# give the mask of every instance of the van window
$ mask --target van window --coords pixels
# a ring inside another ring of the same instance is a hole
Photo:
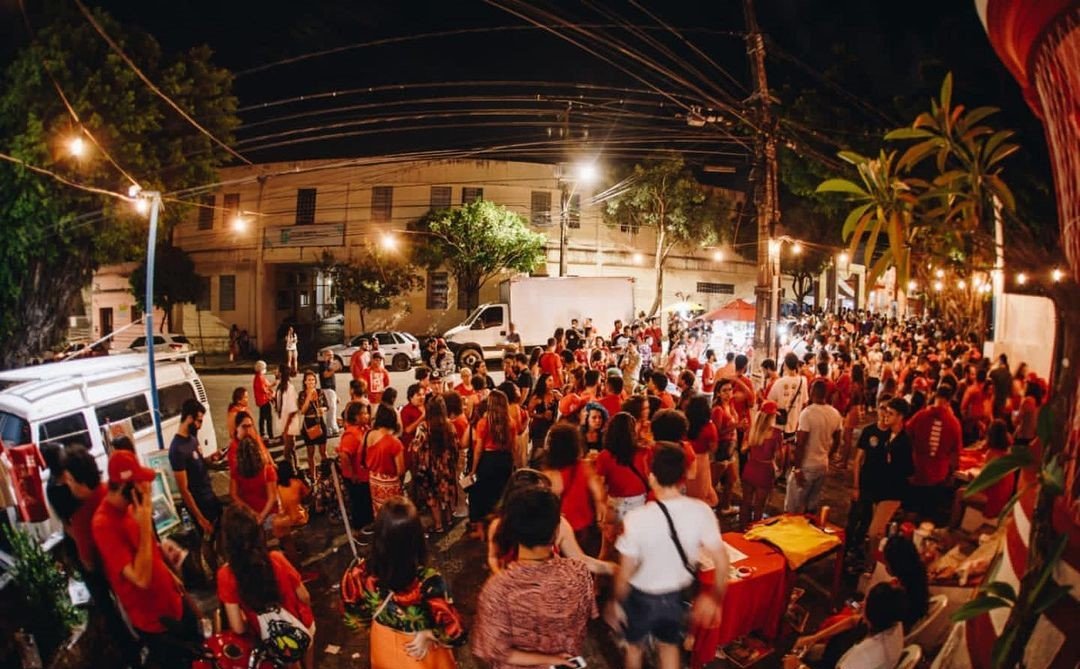
[[[4,447],[15,446],[28,443],[31,441],[30,425],[26,420],[16,415],[5,412],[0,412],[0,440]]]
[[[41,423],[39,430],[39,440],[40,444],[55,442],[65,445],[74,442],[81,443],[88,449],[92,448],[92,444],[84,415],[80,413],[74,413]]]
[[[488,328],[500,326],[503,324],[503,306],[493,306],[487,308],[483,313],[481,317],[483,321],[483,327]]]
[[[161,414],[162,421],[180,415],[183,403],[190,399],[196,399],[194,390],[187,382],[175,385],[166,387],[159,389],[159,406]]]
[[[95,410],[96,417],[99,425],[103,427],[108,423],[118,423],[130,418],[133,431],[138,431],[153,425],[151,413],[145,395],[140,394],[107,404],[98,406]]]

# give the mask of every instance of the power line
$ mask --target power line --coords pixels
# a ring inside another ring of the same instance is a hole
[[[220,140],[200,124],[154,84],[123,51],[117,43],[110,37],[81,0],[74,0],[76,4],[88,22],[109,46],[150,89],[200,132],[231,155],[243,162],[250,165],[252,162]]]
[[[130,202],[131,198],[124,194],[72,181],[50,170],[34,165],[23,160],[5,153],[0,153],[0,159],[13,163],[33,172],[46,176],[68,186],[90,193],[112,197]]]

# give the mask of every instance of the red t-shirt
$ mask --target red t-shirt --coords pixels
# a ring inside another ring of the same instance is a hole
[[[450,421],[455,431],[459,448],[463,448],[468,446],[466,438],[466,435],[469,429],[469,420],[463,415],[459,415],[451,420]]]
[[[235,437],[230,439],[229,448],[226,456],[227,462],[230,472],[235,470],[239,446],[239,442]],[[256,434],[250,435],[259,445],[264,457],[268,463],[272,463],[273,459],[260,436]]]
[[[412,431],[406,432],[405,430],[420,417],[421,413],[419,408],[410,403],[401,408],[400,413],[400,418],[402,431],[402,435],[401,439],[402,443],[407,445],[411,443],[412,439],[415,435],[415,427]]]
[[[476,392],[471,386],[467,386],[463,383],[457,385],[453,390],[460,396],[463,398],[468,398],[475,394]]]
[[[553,376],[556,380],[556,384],[561,384],[562,380],[561,375],[562,361],[558,354],[548,351],[540,355],[539,364],[540,368],[543,373]]]
[[[920,486],[937,485],[947,482],[950,472],[950,465],[956,461],[962,444],[962,432],[960,423],[949,407],[929,406],[916,413],[908,422],[905,428],[911,438],[915,471],[912,483]]]
[[[366,383],[368,390],[368,400],[373,405],[378,405],[381,401],[382,395],[386,388],[390,387],[391,381],[389,374],[385,369],[380,369],[376,372],[373,368],[369,367],[363,370],[360,374],[360,379]]]
[[[755,405],[756,397],[752,382],[745,375],[738,374],[733,379],[733,386],[732,405],[735,409],[741,427],[749,427],[750,413],[751,408]]]
[[[369,478],[367,468],[360,456],[363,449],[363,441],[366,431],[357,426],[351,425],[346,428],[339,443],[338,452],[344,469],[344,463],[348,463],[348,480],[356,482],[368,482]]]
[[[270,562],[281,599],[282,608],[294,615],[305,627],[310,628],[314,622],[313,612],[310,606],[302,602],[296,592],[302,584],[300,575],[296,569],[280,551],[269,552]],[[238,604],[246,619],[248,633],[258,636],[258,622],[256,612],[244,605],[240,600],[239,590],[235,575],[229,565],[225,564],[217,571],[217,593],[221,604]]]
[[[160,619],[167,618],[179,621],[184,613],[180,589],[163,559],[160,546],[155,539],[152,543],[152,571],[151,582],[147,588],[140,588],[123,575],[123,569],[134,562],[139,543],[140,530],[134,516],[125,508],[119,508],[107,501],[102,501],[95,512],[91,524],[94,541],[100,553],[106,578],[134,628],[147,633],[158,633],[166,631]]]
[[[622,399],[621,395],[609,393],[599,400],[599,404],[605,408],[608,411],[609,419],[617,413],[621,411]]]
[[[646,448],[636,448],[633,456],[632,461],[641,478],[629,467],[619,464],[611,452],[603,449],[596,458],[594,465],[597,474],[603,478],[610,495],[616,497],[632,497],[647,493],[642,477],[647,481],[651,468],[651,451]]]
[[[253,394],[256,406],[262,406],[272,401],[272,396],[267,389],[267,384],[263,373],[255,373],[252,384],[253,388]]]
[[[561,509],[562,513],[575,531],[581,530],[593,523],[595,516],[590,499],[591,493],[588,486],[588,470],[586,464],[580,461],[572,466],[558,470],[562,478],[563,488],[561,499]]]
[[[475,429],[475,436],[484,450],[511,450],[513,445],[512,441],[520,431],[517,422],[510,416],[509,423],[510,436],[511,443],[503,445],[494,443],[491,438],[488,431],[488,421],[485,416],[477,422]]]
[[[385,476],[399,476],[405,473],[397,470],[396,458],[404,449],[403,443],[390,433],[375,441],[368,440],[366,463],[370,472]]]
[[[703,426],[699,432],[697,437],[691,441],[693,449],[696,454],[706,454],[715,449],[718,441],[718,434],[716,426],[710,421]]]
[[[674,409],[676,405],[675,401],[672,395],[665,391],[660,391],[657,396],[659,397],[661,409]]]
[[[846,372],[836,380],[835,387],[835,393],[832,404],[842,416],[845,414],[850,404],[852,389],[852,379],[850,373]]]
[[[709,363],[704,363],[702,371],[702,391],[707,394],[711,394],[713,392],[715,385],[715,371],[713,365]]]
[[[711,421],[716,429],[716,434],[718,441],[730,442],[736,440],[736,433],[737,419],[731,415],[731,413],[718,405],[712,409],[711,416]]]
[[[69,522],[68,533],[76,544],[79,556],[83,564],[91,565],[96,569],[101,557],[93,540],[92,529],[92,522],[94,514],[107,492],[106,486],[102,483],[92,492],[91,496],[81,502],[79,506],[72,515]]]
[[[271,461],[266,463],[262,471],[254,477],[244,477],[239,474],[237,466],[230,466],[230,475],[236,483],[238,497],[257,514],[264,509],[269,499],[267,488],[268,481],[277,484],[277,470]]]

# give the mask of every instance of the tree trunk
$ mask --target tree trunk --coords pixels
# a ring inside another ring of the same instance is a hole
[[[654,259],[655,281],[655,297],[649,312],[649,317],[653,316],[661,309],[663,298],[664,274],[663,275],[664,256],[663,249],[666,236],[662,226],[658,226],[656,247]]]
[[[358,306],[359,315],[361,324],[361,332],[366,332],[367,330],[365,320],[365,310],[362,306]]]
[[[70,258],[54,267],[40,260],[31,260],[22,279],[19,296],[14,302],[12,311],[19,316],[8,321],[12,324],[10,331],[4,334],[4,342],[0,349],[0,369],[9,369],[26,365],[35,357],[43,354],[59,342],[65,331],[67,319],[74,308],[82,289],[92,278],[92,270],[88,261],[84,263]]]

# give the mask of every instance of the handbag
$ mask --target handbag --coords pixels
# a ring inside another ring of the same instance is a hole
[[[314,400],[315,410],[315,422],[310,425],[307,424],[309,416],[305,416],[303,430],[306,441],[310,442],[324,438],[325,434],[325,430],[323,426],[322,410],[318,403],[318,399]]]
[[[804,379],[800,376],[796,392],[792,397],[787,408],[779,409],[777,410],[776,419],[776,425],[786,427],[789,413],[793,407],[795,402],[801,394]]]
[[[697,588],[697,570],[690,563],[683,547],[679,539],[670,513],[664,504],[659,500],[655,500],[667,520],[670,535],[674,543],[683,565],[687,571],[693,578],[692,583],[680,591],[681,600],[688,605],[692,602],[696,594]]]

